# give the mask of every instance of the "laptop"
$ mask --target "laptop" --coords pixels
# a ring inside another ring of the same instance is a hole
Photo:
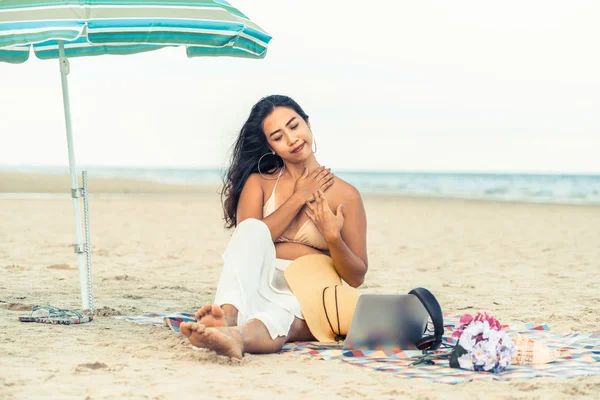
[[[347,334],[343,350],[373,350],[377,349],[390,350],[416,350],[415,343],[423,337],[429,317],[427,311],[419,299],[411,294],[394,295],[388,294],[361,294],[358,299],[357,305]]]

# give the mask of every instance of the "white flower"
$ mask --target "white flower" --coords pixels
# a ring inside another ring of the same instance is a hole
[[[487,332],[487,337],[489,341],[494,341],[492,342],[498,343],[500,339],[502,336],[501,335],[505,332],[501,331],[498,331],[491,329]],[[485,335],[484,333],[484,337],[486,337]]]
[[[466,332],[464,332],[461,336],[458,344],[462,347],[467,351],[470,352],[475,344],[475,340],[470,333]]]
[[[483,325],[481,321],[477,321],[469,324],[465,329],[462,334],[460,338],[459,343],[465,350],[470,351],[475,344],[475,337],[482,332]]]
[[[500,354],[499,363],[500,366],[502,367],[506,367],[509,365],[511,360],[511,356],[505,352],[504,352]]]
[[[493,352],[486,352],[485,357],[485,362],[484,367],[483,367],[485,371],[488,371],[495,367],[497,363],[495,348]]]
[[[486,362],[483,366],[483,368],[485,371],[489,371],[495,367],[496,365],[496,363],[494,362]]]
[[[514,354],[514,344],[509,336],[502,330],[498,331],[491,328],[487,319],[483,321],[473,321],[464,328],[458,343],[467,353],[459,357],[458,361],[460,368],[471,370],[481,370],[497,372],[504,369],[509,365]]]
[[[458,356],[458,361],[460,368],[468,370],[474,370],[471,354],[467,353],[459,357]]]
[[[496,342],[488,340],[485,340],[480,342],[480,344],[487,355],[488,354],[496,354],[497,344]]]
[[[470,324],[469,324],[468,328],[472,334],[474,336],[475,336],[483,332],[483,322],[479,321],[475,321]]]
[[[490,330],[490,326],[488,321],[486,320],[487,321],[483,321],[482,332],[482,336],[485,340],[486,339],[489,337]]]
[[[473,357],[473,361],[475,365],[484,365],[486,362],[486,354],[481,345],[477,344],[474,348],[472,352]]]

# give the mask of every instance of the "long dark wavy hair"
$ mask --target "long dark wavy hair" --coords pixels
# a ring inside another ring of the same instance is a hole
[[[261,99],[252,107],[249,117],[242,127],[238,136],[232,148],[230,165],[223,177],[223,188],[221,192],[221,200],[223,208],[226,229],[237,226],[237,209],[241,192],[250,174],[258,172],[258,163],[262,156],[271,152],[263,128],[263,120],[273,112],[276,107],[286,107],[293,110],[308,123],[308,116],[296,102],[288,96],[280,95],[271,95]],[[263,174],[276,172],[279,168],[283,167],[283,160],[278,156],[267,155],[261,161],[261,170]]]

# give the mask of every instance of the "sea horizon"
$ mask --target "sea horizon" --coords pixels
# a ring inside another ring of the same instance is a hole
[[[367,194],[394,194],[430,197],[547,203],[558,204],[600,204],[600,174],[586,173],[523,172],[453,171],[409,171],[336,169],[336,175],[352,184],[361,192]],[[86,170],[90,179],[96,178],[115,179],[129,179],[171,184],[217,186],[222,184],[224,168],[214,167],[199,168],[195,167],[99,166],[88,165],[78,167],[79,171]],[[0,172],[64,175],[69,173],[69,166],[9,165],[0,165]]]

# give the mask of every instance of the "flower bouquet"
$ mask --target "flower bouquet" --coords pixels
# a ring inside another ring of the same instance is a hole
[[[462,316],[452,336],[457,339],[457,344],[444,350],[432,352],[419,357],[412,365],[416,365],[422,363],[433,364],[433,360],[448,359],[451,367],[475,371],[482,371],[496,373],[504,371],[511,363],[512,358],[515,352],[515,348],[512,340],[503,329],[498,320],[490,315],[478,313],[474,316],[467,314]]]
[[[476,371],[483,371],[495,373],[504,371],[510,364],[515,351],[515,348],[512,340],[502,328],[498,320],[491,315],[478,313],[475,317],[469,314],[463,315],[452,336],[458,340],[458,344],[454,347],[450,356],[450,367],[459,368]]]

